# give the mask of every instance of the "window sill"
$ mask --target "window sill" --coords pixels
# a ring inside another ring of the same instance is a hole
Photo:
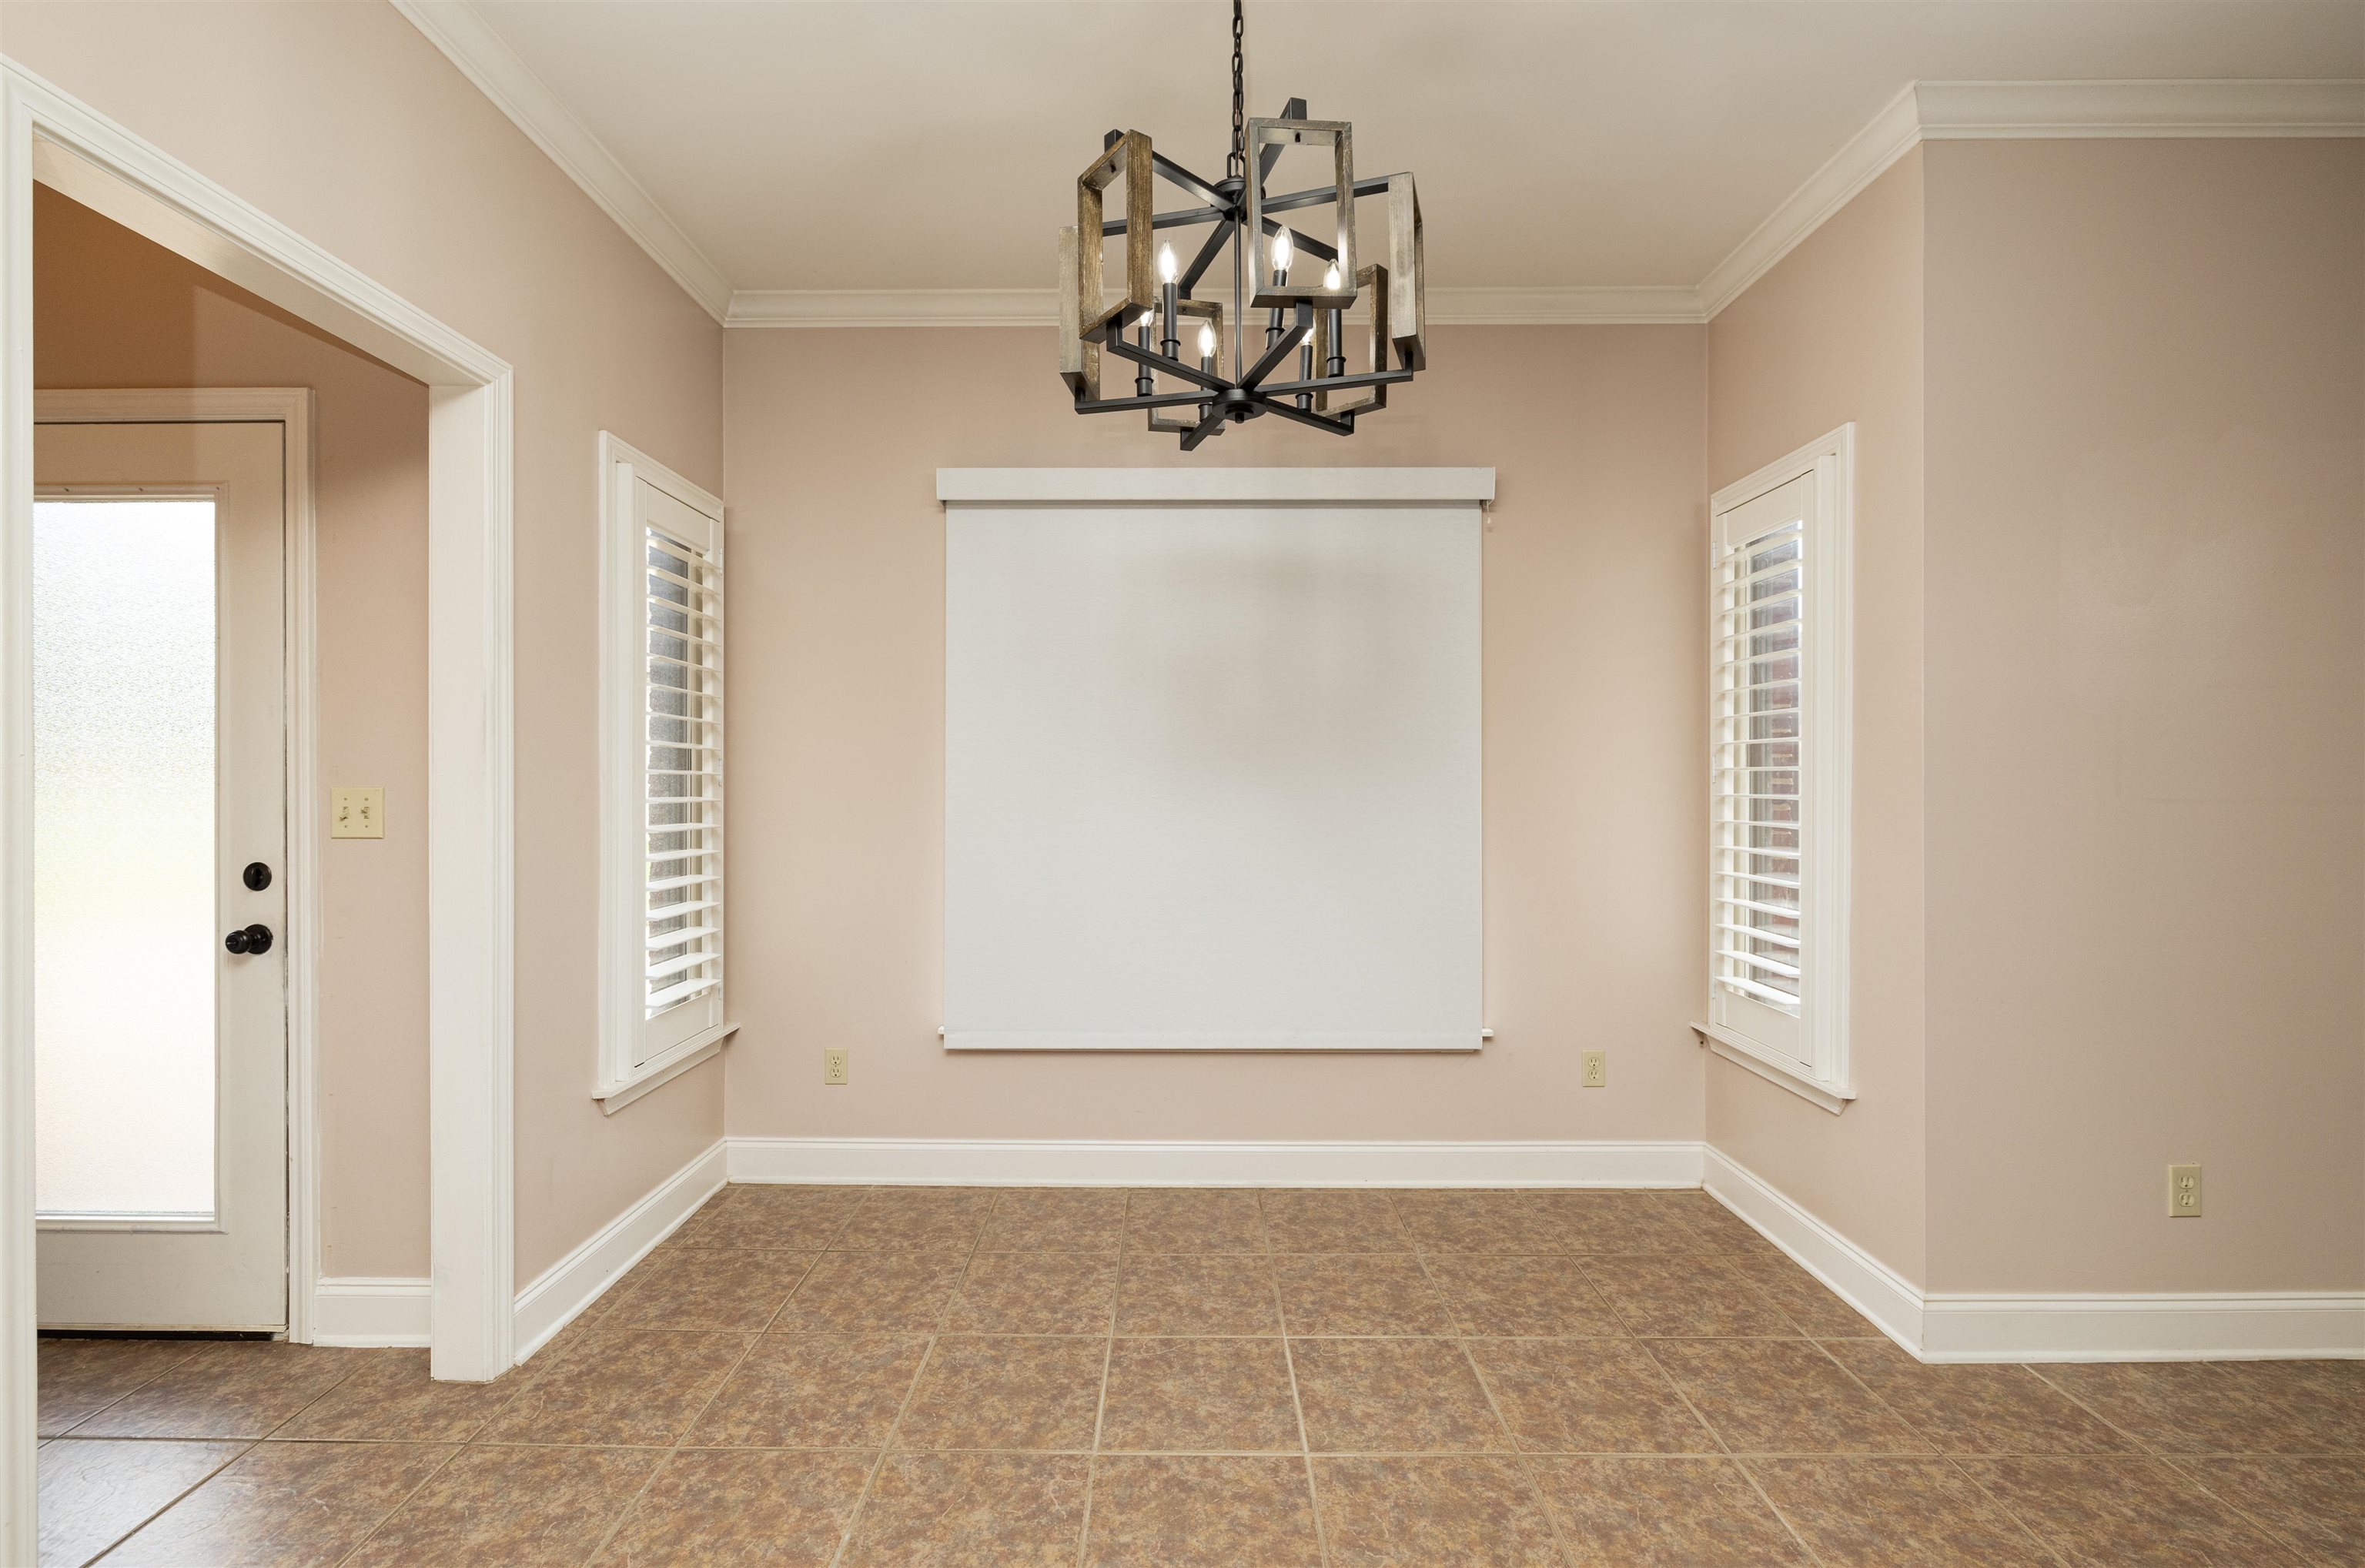
[[[1759,1054],[1746,1037],[1715,1025],[1695,1022],[1689,1026],[1713,1053],[1743,1068],[1834,1114],[1842,1113],[1855,1097],[1853,1090],[1842,1091],[1803,1076]]]
[[[608,1115],[718,1055],[739,1025],[727,1023],[693,1036],[636,1070],[633,1075],[622,1081],[601,1086],[592,1095]]]

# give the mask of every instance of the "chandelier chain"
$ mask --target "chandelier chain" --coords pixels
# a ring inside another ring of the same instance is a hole
[[[1243,40],[1244,37],[1243,0],[1233,0],[1232,34],[1232,112],[1231,122],[1232,142],[1227,163],[1227,177],[1244,179],[1247,170],[1244,116]]]

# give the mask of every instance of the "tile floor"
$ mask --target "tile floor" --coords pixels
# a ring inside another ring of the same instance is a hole
[[[528,1364],[491,1386],[430,1383],[423,1352],[202,1342],[45,1340],[40,1350],[44,1564],[656,1564],[1307,1568],[1775,1564],[2091,1565],[2365,1564],[2365,1362],[1922,1367],[1699,1192],[992,1191],[737,1187],[723,1192]]]

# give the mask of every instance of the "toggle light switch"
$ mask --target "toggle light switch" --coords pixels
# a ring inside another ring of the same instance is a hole
[[[334,838],[383,838],[384,790],[382,787],[332,787],[331,836]]]

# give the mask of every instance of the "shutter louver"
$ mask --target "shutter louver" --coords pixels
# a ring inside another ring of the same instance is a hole
[[[648,1019],[716,990],[723,984],[722,834],[721,596],[717,571],[704,554],[656,528],[644,528],[646,668],[644,797],[646,838],[644,1007]]]
[[[1796,1015],[1799,1012],[1805,935],[1800,895],[1806,846],[1802,788],[1805,541],[1803,526],[1795,521],[1729,549],[1717,566],[1711,858],[1714,980],[1732,992]]]

